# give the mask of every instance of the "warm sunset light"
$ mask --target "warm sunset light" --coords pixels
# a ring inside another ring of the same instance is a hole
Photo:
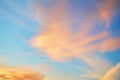
[[[120,14],[120,0],[0,0],[0,80],[120,80]]]

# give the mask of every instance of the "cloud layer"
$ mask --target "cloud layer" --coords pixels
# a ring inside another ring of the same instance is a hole
[[[32,71],[34,70],[24,68],[20,68],[10,67],[0,66],[0,80],[44,80],[44,75],[38,72]]]

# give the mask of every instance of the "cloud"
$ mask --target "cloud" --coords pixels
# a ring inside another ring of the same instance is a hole
[[[116,50],[114,49],[119,49],[120,47],[120,38],[110,38],[108,39],[107,39],[100,44],[100,51],[104,52],[109,51]]]
[[[36,72],[30,69],[26,68],[20,68],[12,67],[0,66],[0,79],[5,80],[44,80],[44,75],[38,72]]]
[[[84,9],[77,12],[83,12],[83,14],[77,13],[77,18],[79,20],[75,21],[76,19],[74,18],[76,15],[73,15],[71,14],[72,10],[69,10],[68,7],[69,7],[68,2],[69,4],[68,0],[64,0],[66,1],[59,1],[53,2],[54,5],[47,3],[49,4],[44,5],[40,5],[39,2],[36,2],[34,12],[35,12],[35,16],[40,24],[40,29],[38,29],[38,32],[30,41],[33,47],[37,48],[39,50],[45,51],[47,55],[51,60],[58,61],[64,61],[69,60],[73,58],[77,58],[80,54],[90,53],[101,52],[118,49],[120,46],[117,45],[117,44],[119,40],[118,39],[113,37],[113,39],[109,41],[110,35],[110,33],[108,29],[113,15],[115,5],[116,1],[117,0],[113,0],[107,1],[103,0],[100,4],[97,4],[95,11],[92,7],[93,10],[84,13]],[[108,47],[107,44],[109,45],[109,43],[115,45],[112,47]],[[101,28],[102,25],[103,29],[101,30],[98,29]],[[79,18],[79,17],[83,17],[84,18]],[[101,25],[99,26],[96,25]]]
[[[105,21],[106,25],[106,27],[109,27],[110,25],[111,19],[111,15],[112,17],[115,13],[115,11],[114,11],[116,7],[114,6],[117,6],[117,0],[111,0],[107,1],[103,0],[99,5],[100,5],[99,10],[99,14],[102,20],[103,19]]]
[[[53,70],[53,67],[48,65],[41,64],[38,68],[40,68],[41,71],[42,69],[42,72],[46,71],[44,72],[51,71]]]
[[[10,11],[9,10],[5,9],[1,7],[0,10],[0,16],[4,18],[2,19],[4,19],[12,24],[17,25],[15,24],[19,25],[22,29],[25,29],[31,32],[34,32],[34,30],[29,24],[26,20],[29,19],[31,22],[35,20],[32,16],[32,14],[30,14],[29,10],[26,10],[21,7],[20,4],[19,4],[13,0],[11,1],[5,2],[7,1],[1,0],[1,4],[5,5],[5,6],[9,7],[10,10]],[[15,15],[10,12],[11,11],[12,11],[17,14]],[[23,17],[27,19],[24,19],[20,16],[25,16]]]
[[[95,54],[81,54],[79,59],[85,62],[88,67],[87,67],[85,71],[84,69],[84,74],[82,76],[94,79],[99,79],[102,75],[106,73],[106,71],[110,69],[112,66],[112,64],[108,61],[100,56]]]
[[[100,80],[119,80],[120,79],[119,75],[120,77],[120,63],[118,63],[118,64],[114,66],[114,67],[109,70],[108,71]]]

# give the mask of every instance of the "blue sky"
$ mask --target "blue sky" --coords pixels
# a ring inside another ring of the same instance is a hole
[[[39,72],[43,75],[45,75],[45,80],[105,80],[118,80],[120,79],[119,75],[120,67],[120,28],[120,19],[119,0],[109,0],[111,1],[104,0],[98,1],[100,0],[63,0],[65,1],[57,0],[14,0],[8,1],[10,0],[0,0],[0,68],[3,72],[12,77],[12,80],[17,80],[12,75],[7,72],[7,70],[14,71],[16,72],[16,77],[18,72],[24,73],[18,70],[23,67],[31,68],[33,72]],[[1,76],[2,74],[0,70],[0,80],[8,80]],[[43,78],[39,79],[35,78],[29,80],[42,80]],[[20,77],[20,79],[24,79],[24,77]]]

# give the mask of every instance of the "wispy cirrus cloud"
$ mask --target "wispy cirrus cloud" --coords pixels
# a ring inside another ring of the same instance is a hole
[[[48,65],[41,64],[41,65],[37,67],[41,69],[39,70],[42,70],[42,72],[52,71],[53,69],[53,67]]]
[[[38,30],[38,34],[36,34],[31,40],[31,44],[36,48],[45,51],[49,58],[53,60],[59,61],[63,61],[68,60],[72,58],[77,58],[80,54],[89,53],[101,52],[105,51],[114,50],[118,48],[120,48],[119,44],[119,40],[120,39],[112,37],[111,39],[110,33],[108,29],[108,26],[110,26],[112,16],[113,16],[114,11],[114,7],[116,7],[116,0],[104,1],[106,0],[101,1],[101,3],[97,5],[96,6],[97,9],[90,11],[84,15],[84,11],[83,10],[83,14],[79,14],[76,16],[80,17],[84,16],[81,20],[81,18],[76,21],[77,22],[72,22],[73,18],[74,20],[74,15],[72,15],[70,10],[68,10],[68,5],[69,1],[67,0],[63,1],[57,1],[53,4],[55,5],[49,5],[47,2],[47,5],[40,5],[38,1],[35,5],[35,11],[36,15],[35,15],[41,24],[41,28]],[[101,30],[97,29],[97,32],[92,31],[99,27],[99,29],[102,25],[103,29],[100,31]],[[105,47],[110,44],[114,44],[114,47]],[[72,23],[75,24],[77,24],[77,26],[73,25],[71,25]],[[81,11],[78,12],[82,12],[82,9]],[[75,33],[74,31],[75,29]]]
[[[82,76],[94,79],[100,79],[102,75],[106,73],[106,71],[108,71],[111,67],[112,69],[112,65],[111,62],[110,62],[107,60],[98,55],[94,54],[81,54],[79,59],[85,62],[89,67],[86,68],[86,70],[84,70],[84,74]]]
[[[101,18],[102,19],[103,19],[106,24],[106,27],[109,27],[111,23],[109,22],[111,22],[111,18],[115,13],[115,9],[117,5],[117,1],[119,0],[112,0],[106,1],[105,0],[101,1],[102,2],[98,5],[100,5],[99,10],[99,14]]]
[[[120,79],[119,75],[120,77],[120,63],[119,63],[113,67],[110,69],[109,69],[107,73],[103,76],[102,77],[100,80],[119,80]]]
[[[32,3],[30,0],[29,3],[26,1],[26,5],[29,5],[29,7],[27,7],[28,9],[24,9],[20,4],[19,2],[13,0],[9,1],[7,1],[1,0],[0,5],[1,5],[0,8],[0,17],[1,19],[5,19],[6,21],[11,23],[11,24],[20,26],[20,28],[25,29],[31,32],[34,32],[34,30],[29,23],[30,22],[28,21],[33,22],[36,20],[32,17],[32,13],[30,13],[30,9],[29,11],[30,5],[32,5]],[[4,8],[4,6],[9,7],[9,11],[7,8]]]
[[[107,39],[100,44],[100,51],[103,52],[110,51],[120,48],[120,38],[109,38]]]

